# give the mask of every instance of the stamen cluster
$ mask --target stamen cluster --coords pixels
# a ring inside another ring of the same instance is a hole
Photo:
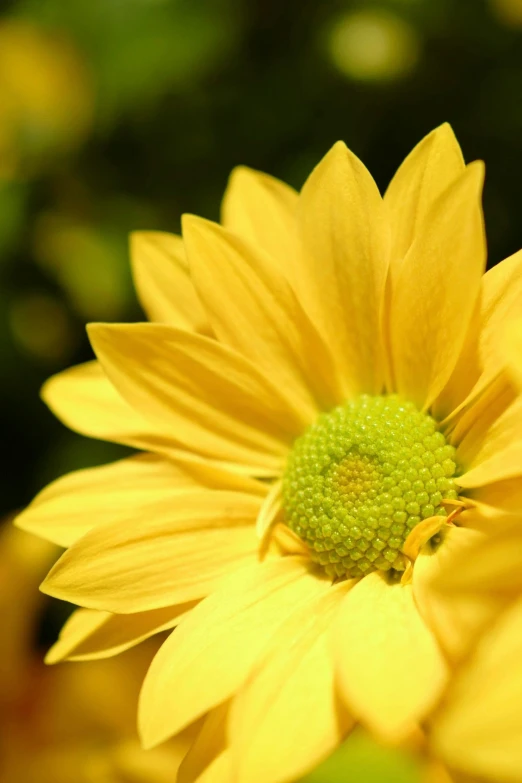
[[[404,569],[404,559],[400,552],[409,533],[423,519],[436,515],[447,516],[441,501],[456,499],[457,493],[453,478],[456,472],[455,448],[447,444],[434,419],[397,395],[377,396],[362,395],[324,414],[296,441],[288,459],[283,481],[283,503],[287,525],[309,545],[312,556],[332,576],[359,577],[373,570]]]

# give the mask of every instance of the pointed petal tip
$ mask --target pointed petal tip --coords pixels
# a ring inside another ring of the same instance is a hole
[[[97,358],[99,358],[100,349],[110,341],[111,333],[117,330],[122,325],[99,322],[94,322],[86,325],[86,330],[89,341],[94,352]]]
[[[41,399],[48,407],[52,409],[52,401],[54,397],[55,381],[57,376],[53,375],[46,380],[41,386],[39,394]]]
[[[182,216],[182,232],[189,260],[192,250],[197,253],[199,246],[195,247],[191,244],[191,240],[212,241],[214,237],[218,239],[223,239],[231,236],[231,232],[220,224],[214,221],[198,216],[190,214],[186,214]]]
[[[54,665],[63,661],[63,656],[58,653],[55,649],[56,645],[53,645],[48,651],[44,657],[44,663],[47,665]]]
[[[26,508],[12,519],[12,524],[17,528],[26,532],[33,533],[31,527],[26,525],[25,514]]]
[[[182,234],[184,239],[187,232],[201,231],[206,229],[221,228],[215,222],[201,216],[190,213],[184,213],[181,217]]]
[[[86,325],[87,336],[96,355],[100,347],[112,341],[113,337],[122,334],[133,334],[156,329],[159,331],[167,330],[171,327],[163,324],[155,324],[147,322],[127,323],[97,322],[93,322]]]
[[[143,715],[143,709],[140,704],[138,708],[138,717],[137,726],[140,743],[143,750],[147,751],[152,749],[158,745],[164,740],[161,739],[157,739],[155,733],[151,727],[150,722],[145,719]]]
[[[430,146],[437,143],[444,148],[453,147],[457,147],[460,151],[460,146],[452,127],[448,121],[445,121],[428,132],[418,143],[417,147],[429,145]]]
[[[62,600],[64,600],[60,594],[60,589],[56,590],[51,577],[52,571],[55,569],[51,569],[49,573],[45,578],[38,588],[40,592],[48,596]]]
[[[485,162],[479,159],[470,163],[466,168],[469,177],[474,179],[482,186],[484,182],[486,170],[485,166]]]
[[[459,143],[454,131],[450,123],[446,121],[434,129],[424,138],[433,144],[437,144],[440,150],[444,152],[445,157],[451,152],[456,153],[461,162],[462,167],[464,167],[465,163]]]
[[[345,188],[349,182],[356,182],[361,179],[365,184],[365,188],[369,188],[381,199],[381,194],[370,172],[362,160],[350,148],[343,140],[337,140],[314,168],[303,188],[307,188],[308,183],[323,183],[332,180],[344,181]]]
[[[347,157],[353,155],[346,144],[343,140],[338,140],[332,144],[324,154],[317,162],[309,176],[307,181],[313,178],[315,172],[322,170],[326,163],[331,164],[336,161],[340,164],[344,163]],[[306,181],[304,186],[306,188]]]
[[[62,554],[50,569],[46,576],[39,586],[39,591],[44,594],[53,598],[71,603],[75,602],[60,583],[60,577],[59,572],[62,565],[63,558],[67,555],[67,551]]]
[[[108,328],[115,327],[119,326],[119,324],[114,324],[102,322],[91,322],[86,325],[86,330],[89,337],[95,336],[100,333],[104,333]]]
[[[256,194],[256,198],[260,193],[260,188],[274,196],[274,188],[281,199],[283,191],[287,198],[290,193],[297,196],[290,186],[268,173],[243,164],[240,164],[233,168],[229,176],[224,196],[224,206],[231,198],[245,199],[248,203],[248,193]],[[223,224],[227,227],[226,219]]]
[[[349,148],[346,143],[342,140],[338,140],[332,145],[323,157],[323,161],[325,160],[336,159],[345,161],[347,156],[350,158],[354,155]]]
[[[190,723],[178,727],[175,731],[171,731],[167,721],[162,721],[162,714],[158,715],[158,711],[154,707],[149,698],[146,703],[146,686],[150,673],[150,666],[148,671],[142,684],[138,701],[136,726],[140,744],[143,750],[147,751],[155,748],[168,740],[173,738],[187,727]]]
[[[131,254],[131,258],[138,247],[141,242],[147,239],[151,232],[135,230],[129,232],[128,238]]]
[[[138,731],[138,732],[142,749],[146,751],[152,750],[166,740],[164,739],[155,739],[154,734],[149,734],[146,729],[142,729]]]
[[[243,182],[250,181],[258,176],[260,173],[254,169],[245,165],[241,164],[234,167],[231,172],[228,179],[228,188],[235,187]]]
[[[46,528],[42,526],[38,513],[34,519],[33,508],[34,501],[29,506],[12,519],[12,525],[19,530],[30,535],[34,539],[38,539],[41,544],[47,542],[49,546],[63,546],[60,542],[56,541],[53,536],[48,536],[48,532]]]
[[[133,230],[129,232],[128,239],[129,247],[130,251],[131,263],[134,264],[139,253],[148,245],[156,246],[162,242],[169,241],[176,241],[179,237],[169,232],[162,231],[142,230]]]
[[[201,217],[192,213],[182,213],[181,218],[182,233],[184,232],[185,228],[187,228],[194,224],[197,225],[200,221],[204,221],[204,218]]]
[[[454,141],[456,138],[455,134],[451,125],[448,121],[445,121],[439,125],[432,130],[428,135],[428,137],[443,136]]]

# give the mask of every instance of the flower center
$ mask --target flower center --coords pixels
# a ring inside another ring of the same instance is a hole
[[[453,478],[456,471],[455,448],[447,444],[434,419],[397,395],[379,396],[363,395],[319,416],[317,421],[296,441],[290,453],[283,480],[283,504],[287,525],[309,545],[314,560],[322,565],[330,576],[359,577],[372,570],[404,570],[405,564],[401,550],[410,531],[424,519],[436,515],[447,516],[441,501],[458,499]]]

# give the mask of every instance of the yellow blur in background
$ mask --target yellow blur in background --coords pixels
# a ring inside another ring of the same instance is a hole
[[[43,655],[33,646],[46,599],[38,591],[38,585],[56,554],[54,547],[6,524],[0,535],[0,660],[0,780],[4,783],[171,783],[190,741],[190,732],[186,732],[175,741],[149,752],[141,751],[135,726],[136,705],[141,682],[156,648],[155,644],[145,644],[114,659],[49,667],[43,663]]]
[[[518,27],[522,26],[522,4],[521,0],[490,0],[492,8],[499,20],[508,25]]]
[[[69,40],[57,33],[49,33],[27,21],[17,20],[3,20],[0,25],[0,177],[9,179],[19,177],[33,176],[55,157],[72,151],[84,141],[91,128],[94,105],[93,89],[86,64]]]

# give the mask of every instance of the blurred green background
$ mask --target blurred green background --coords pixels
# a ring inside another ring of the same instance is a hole
[[[0,477],[2,512],[20,508],[49,480],[70,469],[105,462],[122,453],[114,446],[79,438],[57,423],[38,398],[39,387],[48,375],[91,357],[83,326],[93,320],[121,321],[140,318],[128,268],[127,234],[134,229],[179,230],[181,212],[192,212],[215,219],[230,169],[241,163],[266,171],[299,187],[320,157],[340,137],[363,159],[383,189],[405,155],[424,134],[445,120],[452,123],[468,160],[481,157],[487,164],[485,206],[491,266],[522,246],[522,0],[182,0],[17,0],[4,3],[0,20],[0,410],[4,455]],[[366,769],[366,779],[409,782],[417,777],[398,760],[386,757],[385,768]],[[356,739],[356,758],[379,758]],[[333,780],[327,767],[309,783]]]

